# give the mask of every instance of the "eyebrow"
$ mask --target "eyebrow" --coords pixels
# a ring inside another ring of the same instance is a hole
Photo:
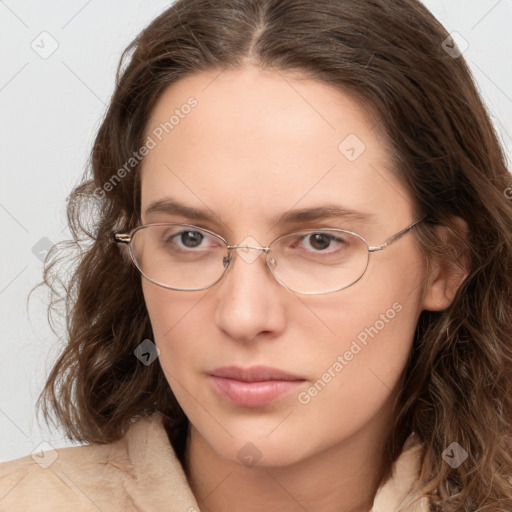
[[[334,204],[329,204],[310,208],[297,209],[288,211],[272,219],[273,225],[282,224],[290,224],[340,218],[355,221],[367,222],[375,219],[376,215],[372,213],[353,210]],[[171,199],[162,199],[150,203],[146,209],[144,214],[163,213],[173,215],[180,215],[194,220],[213,221],[220,218],[210,210],[192,207]]]

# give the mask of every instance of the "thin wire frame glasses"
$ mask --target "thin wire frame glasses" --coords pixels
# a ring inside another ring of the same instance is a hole
[[[390,237],[382,245],[370,246],[363,237],[351,231],[330,227],[300,230],[279,236],[267,246],[251,245],[231,245],[217,233],[191,224],[173,223],[157,223],[138,226],[128,233],[113,233],[114,242],[128,245],[131,258],[135,266],[146,279],[155,284],[168,289],[183,291],[198,291],[212,287],[224,276],[231,264],[234,250],[242,251],[241,257],[248,263],[252,263],[256,258],[246,256],[250,249],[265,252],[266,266],[277,282],[286,288],[301,294],[326,294],[343,290],[360,280],[366,271],[370,253],[380,251],[388,247],[425,219],[421,218]]]

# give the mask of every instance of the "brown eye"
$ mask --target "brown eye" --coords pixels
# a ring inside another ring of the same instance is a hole
[[[331,234],[324,232],[317,232],[313,233],[307,233],[300,236],[294,247],[304,250],[310,253],[329,253],[337,252],[348,247],[350,244],[350,236],[341,233]]]
[[[315,249],[320,250],[324,250],[329,247],[333,239],[333,237],[324,233],[315,233],[309,236],[309,241],[310,245]]]

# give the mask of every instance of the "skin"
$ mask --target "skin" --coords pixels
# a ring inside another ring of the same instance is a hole
[[[143,279],[143,289],[162,368],[173,391],[191,423],[185,456],[185,471],[201,509],[213,512],[236,511],[369,511],[382,473],[382,450],[419,315],[423,309],[438,310],[445,308],[453,296],[449,270],[435,262],[429,274],[413,230],[383,251],[372,254],[364,278],[343,291],[324,295],[301,295],[282,287],[269,273],[261,256],[250,264],[238,255],[224,278],[210,289],[190,292],[165,289]],[[327,84],[275,71],[264,71],[248,66],[240,70],[190,75],[167,88],[151,113],[147,135],[193,95],[199,103],[145,158],[141,179],[141,213],[143,223],[180,222],[195,224],[219,233],[232,244],[240,244],[249,235],[265,246],[278,236],[296,229],[328,226],[352,230],[364,237],[370,245],[377,245],[415,221],[413,199],[391,171],[392,159],[377,122],[351,98]],[[366,327],[372,326],[396,302],[403,308],[307,405],[299,403],[295,392],[264,407],[250,409],[230,404],[213,390],[207,372],[221,366],[271,365],[307,379],[299,391],[305,391],[316,382]],[[329,203],[375,215],[371,220],[334,219],[290,225],[275,224],[273,218],[292,209],[316,207]],[[213,220],[197,222],[181,215],[145,212],[151,202],[172,197],[189,206],[210,210]],[[337,147],[349,134],[356,134],[367,148],[355,161],[349,161]],[[262,455],[255,466],[246,467],[236,455],[250,441]]]

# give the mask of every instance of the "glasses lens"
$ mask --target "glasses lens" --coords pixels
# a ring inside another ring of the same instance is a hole
[[[368,249],[364,240],[356,234],[346,231],[334,229],[326,229],[317,231],[310,230],[288,234],[279,238],[271,244],[268,259],[269,268],[276,278],[289,288],[299,293],[314,294],[335,292],[347,287],[356,282],[365,272],[368,262]]]
[[[215,283],[222,275],[225,269],[224,260],[227,255],[227,249],[223,241],[215,235],[192,226],[173,224],[156,224],[143,227],[135,232],[132,237],[131,248],[134,261],[141,273],[149,280],[162,286],[175,289],[187,290],[204,289]]]

